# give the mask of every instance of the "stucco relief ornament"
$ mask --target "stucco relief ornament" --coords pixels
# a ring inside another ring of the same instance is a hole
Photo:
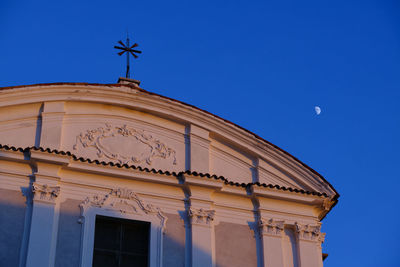
[[[190,208],[188,212],[188,215],[190,219],[191,217],[192,224],[196,224],[208,226],[212,224],[211,223],[214,219],[215,214],[215,210],[207,210],[200,208],[201,209]]]
[[[283,232],[284,228],[284,221],[281,221],[275,220],[271,218],[272,219],[260,219],[259,222],[258,226],[259,226],[260,233],[263,234],[274,236],[281,236]]]
[[[95,207],[104,209],[109,210],[117,211],[121,213],[143,214],[156,216],[161,222],[162,229],[163,231],[166,225],[167,218],[161,210],[161,209],[151,204],[144,202],[136,193],[129,189],[125,188],[115,188],[117,189],[112,189],[109,193],[103,196],[95,195],[88,197],[80,204],[81,212],[81,216],[78,222],[83,224],[84,213],[91,207]]]
[[[87,197],[80,205],[81,208],[85,208],[89,206],[100,207],[102,207],[105,201],[107,200],[108,196],[109,195],[106,195],[102,197],[98,195],[94,195],[90,197]]]
[[[111,126],[110,124],[106,124],[106,126],[97,128],[98,129],[87,130],[86,133],[81,133],[76,137],[76,141],[73,147],[74,150],[77,150],[77,146],[79,143],[85,148],[92,147],[97,150],[97,156],[100,158],[105,157],[111,160],[116,161],[122,164],[135,164],[146,163],[150,166],[155,158],[160,158],[164,159],[171,158],[173,159],[173,164],[177,165],[176,155],[176,151],[163,143],[159,140],[141,130],[135,129],[126,125],[120,127],[116,126]],[[133,151],[128,154],[117,152],[118,148],[112,147],[106,147],[104,143],[105,139],[118,138],[117,137],[132,138],[147,146],[148,149],[139,155],[132,155]]]
[[[60,187],[58,186],[49,186],[46,184],[42,185],[35,183],[33,183],[32,187],[32,191],[34,195],[34,200],[42,201],[52,203],[54,203],[60,192]]]
[[[326,233],[321,233],[321,224],[311,225],[307,224],[303,225],[296,222],[295,224],[296,230],[298,237],[300,240],[313,241],[317,242],[320,246],[324,241]]]

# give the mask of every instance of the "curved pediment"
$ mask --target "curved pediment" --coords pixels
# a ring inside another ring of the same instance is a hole
[[[244,183],[256,182],[325,193],[333,197],[337,195],[333,187],[319,174],[289,154],[254,134],[232,123],[200,109],[172,99],[148,92],[134,85],[126,84],[98,84],[62,83],[1,88],[0,95],[0,143],[20,147],[37,146],[71,152],[75,155],[94,160],[139,166],[167,171],[179,172],[187,170],[224,176],[235,182]]]

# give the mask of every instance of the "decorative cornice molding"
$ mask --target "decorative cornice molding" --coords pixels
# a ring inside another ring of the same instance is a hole
[[[295,225],[296,230],[298,239],[301,240],[317,242],[320,246],[324,241],[326,233],[321,233],[321,223],[319,223],[315,225],[304,224],[300,224],[296,222]]]
[[[279,237],[283,235],[282,234],[284,229],[284,221],[276,220],[272,219],[265,219],[261,218],[258,223],[259,229],[261,235],[266,235]]]
[[[135,129],[126,125],[120,127],[111,125],[107,123],[105,127],[98,127],[97,129],[87,130],[86,133],[80,133],[80,135],[76,136],[76,141],[73,147],[76,151],[79,143],[85,148],[94,147],[97,151],[97,156],[100,158],[105,157],[111,160],[116,161],[122,164],[137,164],[146,163],[150,166],[155,157],[165,159],[172,157],[174,166],[177,164],[176,155],[176,151],[163,143],[159,140],[141,130]],[[148,152],[143,153],[137,156],[121,154],[117,152],[110,151],[110,149],[105,147],[102,141],[107,138],[112,138],[117,136],[128,137],[133,137],[138,141],[148,146],[149,148]]]
[[[333,201],[329,198],[325,198],[327,199],[324,199],[321,205],[321,208],[326,211],[329,211],[334,203],[336,202],[334,201]]]
[[[60,192],[60,187],[58,186],[48,186],[47,184],[41,185],[33,182],[32,187],[32,191],[34,195],[34,201],[39,201],[52,204],[55,203],[55,200],[58,196]]]
[[[198,209],[191,207],[190,207],[188,211],[188,215],[190,219],[191,217],[191,223],[193,224],[207,226],[211,226],[212,221],[213,222],[215,215],[215,210],[206,210],[202,208]]]
[[[81,209],[81,217],[78,222],[83,224],[83,218],[85,213],[90,207],[94,207],[117,211],[121,213],[129,213],[147,215],[153,215],[157,217],[160,221],[163,231],[166,225],[167,218],[161,210],[161,209],[151,204],[144,202],[136,193],[129,189],[125,188],[115,188],[117,189],[112,189],[109,193],[103,196],[95,195],[88,197],[79,205]]]

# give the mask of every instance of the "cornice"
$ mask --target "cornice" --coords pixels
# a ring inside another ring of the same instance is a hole
[[[12,146],[2,145],[0,143],[0,150],[10,151],[33,154],[31,153],[34,152],[35,160],[39,160],[41,159],[48,163],[62,164],[67,165],[64,163],[69,162],[69,165],[74,166],[71,162],[71,160],[82,163],[91,164],[96,164],[97,166],[116,167],[120,169],[136,170],[142,172],[164,175],[180,178],[189,179],[188,183],[194,183],[200,185],[207,185],[211,187],[222,188],[222,185],[226,185],[247,188],[253,187],[256,191],[258,193],[262,192],[262,188],[267,188],[297,193],[322,197],[329,197],[324,193],[290,188],[277,185],[256,183],[243,183],[233,182],[222,176],[212,175],[208,173],[202,173],[189,171],[179,172],[179,173],[153,169],[145,168],[139,166],[107,162],[79,157],[68,151],[61,151],[53,149],[38,147],[17,148]],[[205,184],[198,178],[208,179],[210,181],[216,180],[215,185],[213,182]],[[42,153],[49,154],[43,157],[36,156]],[[93,172],[98,168],[92,168]],[[26,158],[26,160],[31,160],[31,158]],[[84,169],[81,167],[76,167],[79,169]],[[50,155],[55,155],[55,157],[48,156]]]
[[[68,155],[68,153],[43,153],[43,151],[39,150],[29,149],[30,154],[30,158],[33,160],[42,162],[53,163],[57,163],[61,165],[66,165],[70,163],[71,159],[71,155]]]
[[[236,183],[232,182],[225,177],[207,174],[188,171],[178,173],[152,169],[144,168],[138,166],[108,162],[95,161],[76,156],[70,152],[46,149],[39,147],[18,148],[0,145],[0,151],[13,151],[12,156],[19,152],[29,156],[34,152],[35,158],[33,162],[44,160],[46,164],[54,163],[54,167],[74,170],[109,176],[122,177],[150,182],[162,183],[177,186],[188,186],[193,190],[205,190],[224,193],[233,194],[243,197],[261,197],[281,199],[296,202],[302,202],[306,204],[318,207],[324,206],[323,199],[329,199],[329,205],[325,204],[326,209],[336,200],[328,198],[326,194],[317,192],[312,192],[290,188],[282,187],[275,185],[269,185],[257,183]],[[31,159],[27,157],[25,162],[30,163]],[[41,154],[45,154],[45,156],[37,156]],[[329,212],[325,210],[324,215]]]
[[[317,201],[322,203],[325,196],[317,193],[318,192],[309,192],[302,190],[295,189],[271,185],[269,186],[252,186],[252,191],[255,196],[262,197],[278,199],[282,199],[290,201],[294,201],[303,203],[308,204],[313,204]],[[293,194],[293,192],[299,193],[301,194]]]

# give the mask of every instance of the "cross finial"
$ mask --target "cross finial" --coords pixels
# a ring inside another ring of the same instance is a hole
[[[130,78],[130,71],[129,58],[129,54],[131,54],[134,58],[138,58],[138,54],[137,56],[135,53],[139,54],[142,53],[141,51],[133,49],[133,48],[138,47],[138,43],[134,43],[131,47],[129,43],[129,38],[127,34],[126,46],[122,41],[118,41],[118,43],[122,46],[114,46],[114,48],[122,50],[122,51],[117,54],[120,55],[120,56],[126,52],[127,56],[127,63],[126,78]]]

